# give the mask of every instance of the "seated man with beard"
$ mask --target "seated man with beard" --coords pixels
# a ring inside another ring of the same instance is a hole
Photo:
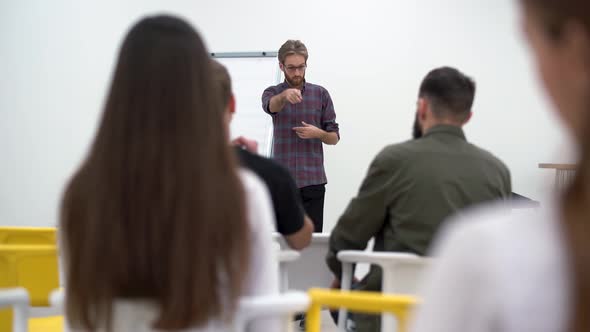
[[[335,286],[341,276],[341,264],[336,257],[340,250],[364,250],[370,238],[375,238],[374,250],[414,253],[424,255],[443,220],[459,210],[471,205],[487,201],[511,198],[510,173],[504,163],[490,153],[468,142],[462,129],[471,117],[471,112],[475,91],[475,82],[454,68],[444,67],[430,71],[424,79],[419,90],[414,135],[416,139],[385,147],[374,159],[356,197],[349,204],[331,234],[327,262],[336,279]],[[381,270],[373,265],[369,273],[355,288],[360,290],[381,291]],[[356,319],[357,331],[379,331],[379,319],[359,315]]]

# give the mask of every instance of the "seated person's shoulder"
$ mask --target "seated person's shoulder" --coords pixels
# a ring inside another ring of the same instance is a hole
[[[243,186],[247,196],[253,194],[268,194],[268,190],[265,185],[265,184],[262,180],[256,173],[249,169],[244,167],[239,167],[238,174]]]
[[[491,165],[495,167],[499,170],[503,172],[509,172],[508,168],[503,161],[489,151],[473,144],[470,144],[471,146],[478,155],[479,158],[484,160]]]
[[[417,145],[415,140],[409,140],[401,143],[391,144],[386,146],[379,152],[375,158],[375,162],[393,163],[407,160],[409,158],[416,152]]]
[[[277,231],[284,235],[290,235],[296,233],[304,227],[304,213],[298,189],[289,171],[283,166],[272,160],[252,153],[242,149],[236,149],[243,167],[250,169],[264,181],[270,193],[275,213],[277,227]]]
[[[236,148],[240,163],[245,167],[251,170],[264,180],[268,184],[269,181],[278,182],[287,182],[291,175],[285,167],[270,159],[250,152],[241,148]]]

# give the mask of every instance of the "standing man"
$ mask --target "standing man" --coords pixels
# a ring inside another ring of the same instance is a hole
[[[271,160],[260,156],[256,153],[257,143],[242,136],[232,142],[236,147],[236,152],[242,166],[252,171],[264,181],[269,191],[273,205],[277,231],[282,234],[286,242],[292,249],[301,250],[310,244],[314,227],[312,221],[305,215],[296,185],[288,170]],[[224,120],[228,133],[231,120],[236,110],[236,102],[232,90],[231,78],[225,66],[215,60],[211,60],[214,80],[218,88],[221,101],[224,106]]]
[[[340,139],[338,126],[333,104],[328,91],[322,87],[305,81],[305,73],[307,66],[308,53],[304,44],[298,40],[288,40],[280,48],[278,54],[279,65],[285,76],[285,81],[278,85],[267,88],[262,95],[262,104],[263,110],[272,116],[274,129],[273,144],[273,158],[286,167],[295,178],[303,203],[306,212],[314,222],[315,232],[322,232],[323,224],[323,211],[325,192],[325,186],[327,180],[323,163],[323,144],[336,145]]]

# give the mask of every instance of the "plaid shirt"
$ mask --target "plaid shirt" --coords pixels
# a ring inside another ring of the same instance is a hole
[[[300,139],[292,128],[303,126],[302,121],[315,126],[329,132],[336,132],[339,136],[339,127],[336,121],[336,116],[331,98],[327,90],[320,86],[305,82],[302,89],[303,102],[296,104],[287,103],[279,113],[271,113],[269,107],[271,98],[289,88],[288,83],[284,82],[278,85],[267,88],[262,95],[262,106],[265,112],[272,116],[274,129],[272,154],[273,158],[287,168],[294,177],[299,188],[327,183],[323,160],[323,148],[321,139]]]

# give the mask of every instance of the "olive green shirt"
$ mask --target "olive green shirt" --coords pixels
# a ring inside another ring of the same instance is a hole
[[[490,153],[467,142],[461,127],[447,125],[440,125],[430,129],[422,138],[388,146],[383,149],[372,162],[358,194],[349,204],[331,234],[327,262],[333,273],[340,279],[342,266],[335,256],[341,250],[364,250],[369,240],[375,236],[374,251],[385,251],[408,252],[424,255],[444,219],[461,209],[474,204],[500,199],[508,199],[511,194],[511,182],[509,170],[501,161]],[[369,275],[361,282],[360,289],[378,291],[381,287],[381,270],[372,266]]]

